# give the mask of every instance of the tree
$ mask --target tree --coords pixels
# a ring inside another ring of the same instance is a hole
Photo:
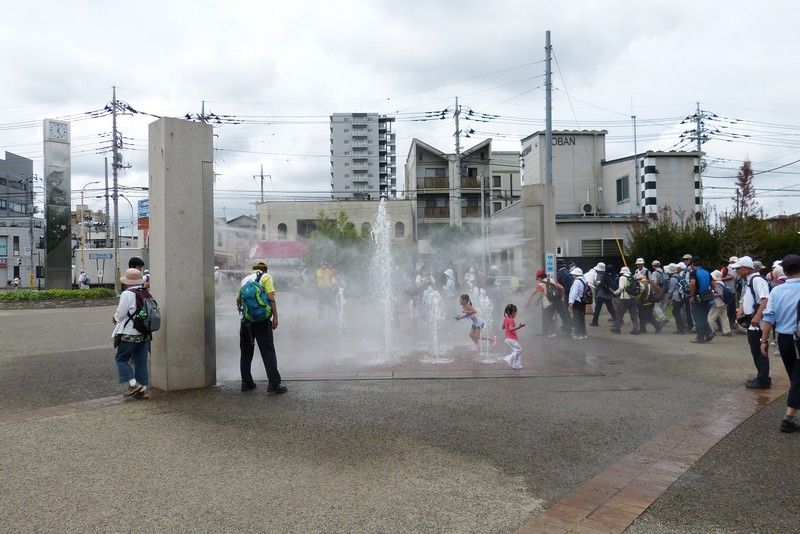
[[[664,264],[671,261],[676,261],[687,253],[715,262],[720,259],[720,245],[719,230],[712,225],[707,213],[702,213],[696,218],[680,213],[675,213],[669,208],[663,208],[656,219],[649,219],[632,227],[630,231],[627,253],[629,257],[629,266],[638,256],[650,260],[658,259]]]
[[[735,208],[734,217],[741,218],[755,217],[758,210],[758,205],[755,199],[755,189],[752,182],[753,176],[752,166],[750,160],[745,160],[739,170],[737,177],[736,193],[732,199],[735,201]]]
[[[349,219],[346,213],[342,211],[335,217],[328,217],[324,212],[320,210],[316,223],[316,229],[310,236],[308,249],[304,256],[304,260],[307,265],[316,266],[325,261],[338,270],[347,270],[362,260],[366,253],[367,236],[361,233]]]

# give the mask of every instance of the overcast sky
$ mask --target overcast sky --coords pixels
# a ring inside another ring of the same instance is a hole
[[[796,7],[793,2],[672,2],[666,3],[505,1],[417,2],[360,1],[324,2],[226,2],[176,2],[21,2],[4,5],[3,44],[0,48],[0,149],[34,158],[35,174],[42,175],[42,119],[101,109],[111,98],[111,86],[133,108],[158,115],[180,116],[199,112],[204,99],[207,111],[238,117],[288,115],[287,124],[225,125],[216,128],[217,216],[253,213],[259,184],[252,177],[264,165],[267,191],[330,190],[328,115],[334,112],[364,111],[403,114],[446,109],[457,95],[464,107],[513,119],[463,125],[483,133],[463,142],[468,146],[492,135],[497,149],[518,150],[520,138],[544,126],[544,31],[550,28],[557,65],[554,77],[554,119],[558,128],[607,128],[607,158],[633,154],[631,114],[638,115],[638,150],[674,148],[686,126],[679,123],[700,103],[702,109],[739,122],[715,121],[727,135],[714,135],[704,147],[710,161],[706,181],[705,198],[731,197],[736,168],[749,157],[758,173],[800,158],[800,105],[796,96],[800,78]],[[73,191],[103,176],[103,148],[109,145],[110,117],[73,122]],[[800,193],[772,192],[780,187],[800,191],[800,163],[755,177],[761,202],[769,214],[800,212]],[[123,155],[131,167],[120,176],[124,186],[147,185],[147,123],[155,119],[140,115],[119,120],[127,147]],[[449,152],[453,150],[453,121],[397,122],[398,184],[403,182],[405,156],[413,136]],[[129,210],[123,200],[119,218],[129,219]],[[102,208],[102,199],[90,198],[91,208]],[[710,200],[721,209],[730,204],[724,200]],[[730,133],[752,135],[733,140]],[[135,201],[142,193],[128,195]]]

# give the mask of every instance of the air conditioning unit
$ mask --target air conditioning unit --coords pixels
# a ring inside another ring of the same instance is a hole
[[[579,208],[581,213],[585,216],[589,215],[594,214],[595,210],[595,208],[591,203],[585,202],[587,203],[582,203]]]

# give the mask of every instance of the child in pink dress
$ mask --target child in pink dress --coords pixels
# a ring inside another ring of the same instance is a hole
[[[505,309],[504,315],[503,328],[505,335],[505,344],[510,348],[511,352],[508,356],[504,357],[504,361],[510,365],[514,369],[522,369],[522,364],[521,357],[522,349],[518,341],[518,336],[516,331],[525,326],[525,323],[516,324],[514,319],[517,314],[517,307],[513,304],[508,304]]]

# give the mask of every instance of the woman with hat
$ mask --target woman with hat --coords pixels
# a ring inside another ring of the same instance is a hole
[[[800,430],[800,424],[795,416],[800,406],[800,361],[797,356],[800,352],[800,342],[797,338],[798,330],[798,309],[800,305],[800,255],[790,253],[780,263],[787,278],[786,282],[774,288],[769,295],[769,299],[763,314],[763,328],[760,339],[760,348],[763,358],[768,358],[770,334],[774,328],[778,335],[778,348],[790,381],[790,387],[787,399],[787,408],[780,427],[781,431],[789,433]]]
[[[118,307],[112,319],[115,326],[112,332],[112,337],[117,350],[115,357],[120,383],[127,383],[127,389],[122,395],[126,398],[149,398],[149,377],[147,361],[149,352],[150,336],[140,332],[134,327],[133,317],[137,312],[137,300],[135,291],[140,292],[144,298],[150,298],[149,292],[143,288],[144,280],[140,270],[133,268],[128,268],[120,279],[121,283],[127,287],[120,295]]]

